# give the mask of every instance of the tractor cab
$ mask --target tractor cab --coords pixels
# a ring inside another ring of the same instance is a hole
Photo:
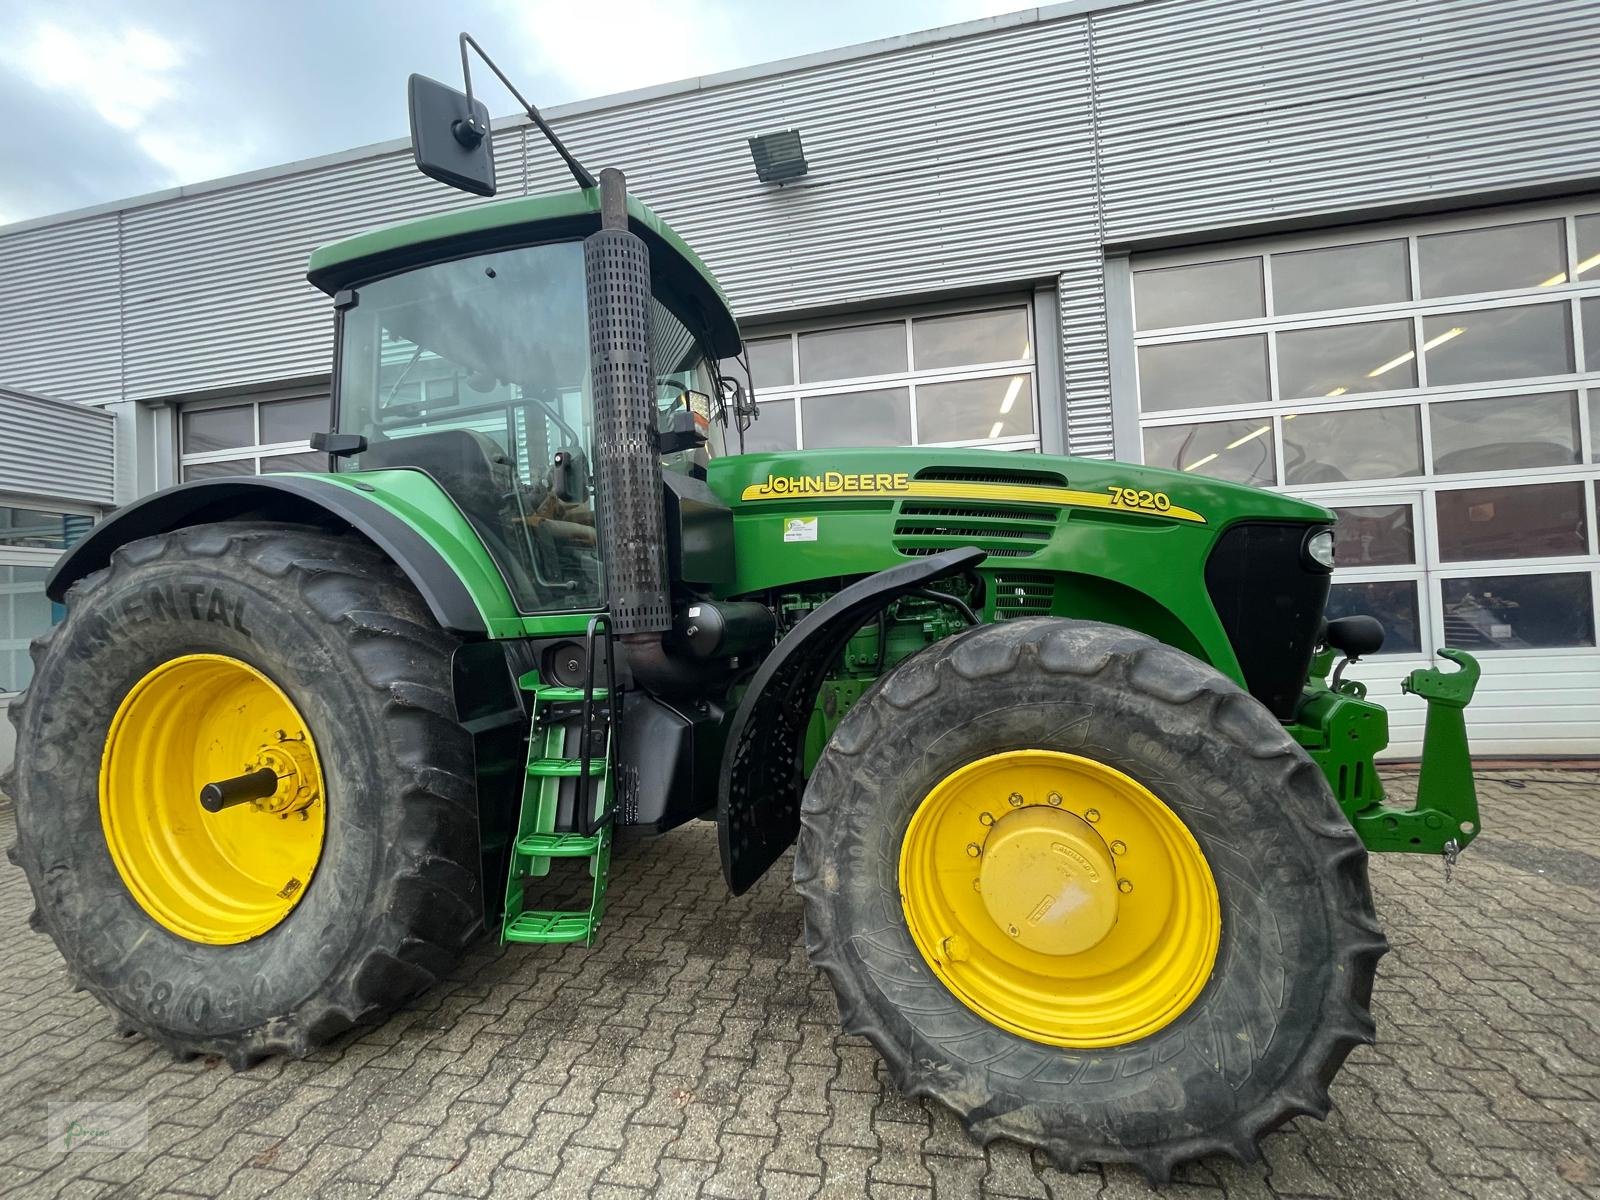
[[[595,318],[588,296],[583,239],[600,226],[598,188],[555,196],[512,200],[391,227],[327,247],[312,259],[310,279],[335,296],[338,311],[335,402],[336,451],[340,470],[414,469],[427,473],[455,501],[490,551],[523,612],[598,609],[604,602],[604,573],[597,531],[596,411],[590,335]],[[724,299],[703,265],[648,209],[631,201],[628,223],[650,248],[651,280],[644,366],[662,467],[703,477],[708,459],[738,450],[740,390],[718,372],[718,360],[739,354],[738,332]]]

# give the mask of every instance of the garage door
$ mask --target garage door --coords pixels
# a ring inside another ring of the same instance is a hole
[[[1267,486],[1316,499],[1341,512],[1333,611],[1374,613],[1390,632],[1382,657],[1359,672],[1394,709],[1394,749],[1414,754],[1420,745],[1422,706],[1398,692],[1398,680],[1445,643],[1480,654],[1485,677],[1470,716],[1477,751],[1489,754],[1593,754],[1600,751],[1600,650],[1595,649],[1600,560],[1596,515],[1600,454],[1600,200],[1344,230],[1144,257],[1134,261],[1135,336],[1143,454],[1153,464]]]

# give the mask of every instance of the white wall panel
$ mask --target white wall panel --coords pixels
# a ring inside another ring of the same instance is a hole
[[[1600,676],[1593,653],[1512,652],[1501,651],[1478,654],[1483,673],[1474,699],[1466,711],[1469,737],[1474,755],[1481,758],[1521,755],[1593,757],[1600,746]],[[1348,677],[1368,683],[1369,697],[1389,710],[1391,743],[1387,757],[1416,758],[1421,751],[1427,705],[1417,697],[1401,693],[1400,683],[1418,664],[1413,660],[1402,662],[1380,657],[1348,668]],[[1454,671],[1452,664],[1435,661],[1434,666]]]
[[[113,213],[29,229],[10,236],[0,235],[0,385],[76,401],[114,399],[119,392],[121,355],[119,312],[121,281],[118,250],[119,214]]]
[[[14,493],[24,498],[45,497],[110,506],[116,502],[115,418],[100,408],[46,399],[0,388],[0,492]]]

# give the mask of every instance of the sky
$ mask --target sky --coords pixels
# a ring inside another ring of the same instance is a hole
[[[530,100],[544,107],[1026,8],[1017,0],[570,0],[115,0],[0,0],[0,225],[406,136],[405,80],[414,71],[461,86],[456,36],[463,27],[475,37]],[[513,113],[516,104],[480,66],[473,83],[496,117]]]

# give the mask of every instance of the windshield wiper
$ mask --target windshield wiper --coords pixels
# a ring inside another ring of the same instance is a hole
[[[411,358],[396,380],[380,406],[380,410],[387,410],[393,402],[394,397],[410,372],[419,360],[423,350],[422,346],[418,345]]]

